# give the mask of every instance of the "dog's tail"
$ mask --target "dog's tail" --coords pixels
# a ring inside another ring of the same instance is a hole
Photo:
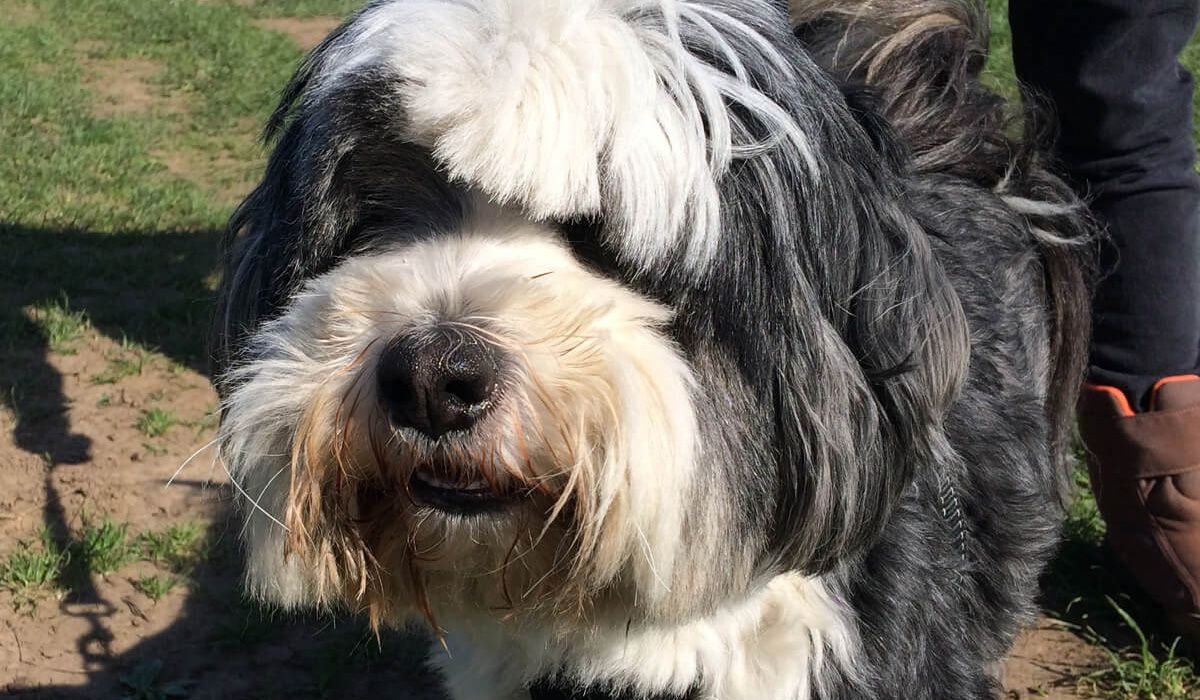
[[[1027,110],[1011,116],[1004,100],[979,81],[988,56],[989,17],[983,0],[790,0],[790,15],[797,34],[813,57],[846,85],[864,86],[875,95],[878,108],[908,148],[916,174],[940,173],[961,177],[996,193],[1029,224],[1041,256],[1048,295],[1053,364],[1050,371],[1048,409],[1054,451],[1065,463],[1072,431],[1074,404],[1083,373],[1090,322],[1089,306],[1094,230],[1081,200],[1047,166],[1043,147],[1050,132],[1035,99],[1026,94]]]

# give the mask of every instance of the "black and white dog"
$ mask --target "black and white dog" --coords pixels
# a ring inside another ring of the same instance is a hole
[[[986,51],[986,14],[963,0],[676,0],[375,0],[337,30],[304,62],[267,129],[278,141],[263,181],[230,225],[215,352],[223,406],[221,450],[244,504],[248,587],[283,606],[349,606],[386,625],[423,618],[439,639],[434,652],[455,700],[516,699],[545,682],[570,691],[733,700],[993,697],[996,671],[1020,625],[1030,619],[1038,575],[1055,542],[1066,475],[1064,447],[1085,334],[1084,223],[1077,200],[1008,129],[999,101],[976,82]]]

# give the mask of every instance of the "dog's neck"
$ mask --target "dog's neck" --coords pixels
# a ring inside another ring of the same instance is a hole
[[[482,618],[449,621],[445,648],[434,661],[444,669],[453,700],[478,700],[526,696],[521,688],[530,679],[557,679],[540,687],[535,698],[592,697],[577,688],[626,688],[637,698],[700,700],[805,700],[816,695],[816,684],[828,674],[826,667],[836,665],[843,674],[852,674],[857,643],[852,620],[821,580],[792,573],[780,575],[741,602],[718,610],[709,617],[673,627],[642,626],[615,619],[609,626],[601,622],[579,630],[552,633],[535,625],[513,626]],[[615,697],[603,690],[596,697]]]

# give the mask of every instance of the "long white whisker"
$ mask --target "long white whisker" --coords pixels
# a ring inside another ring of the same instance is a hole
[[[201,446],[187,458],[181,464],[170,477],[164,486],[164,489],[172,485],[174,481],[187,466],[202,452],[211,447],[222,439],[219,434],[217,437]]]
[[[223,469],[230,479],[231,483],[238,492],[241,495],[253,505],[255,509],[260,512],[273,522],[281,527],[286,532],[290,533],[292,531],[288,527],[259,504],[259,502],[252,498],[238,482],[223,459],[220,462]]]
[[[258,497],[260,501],[276,478],[289,468],[291,465],[287,464],[275,472],[262,488]],[[246,519],[239,533],[239,537],[244,534],[249,524],[249,519]]]

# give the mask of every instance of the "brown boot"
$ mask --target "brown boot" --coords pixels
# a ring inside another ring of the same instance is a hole
[[[1164,608],[1174,626],[1200,644],[1200,376],[1188,375],[1163,379],[1153,387],[1150,410],[1136,414],[1124,393],[1110,386],[1085,385],[1079,401],[1079,427],[1087,452],[1092,487],[1107,525],[1107,539],[1114,553],[1150,596]]]

